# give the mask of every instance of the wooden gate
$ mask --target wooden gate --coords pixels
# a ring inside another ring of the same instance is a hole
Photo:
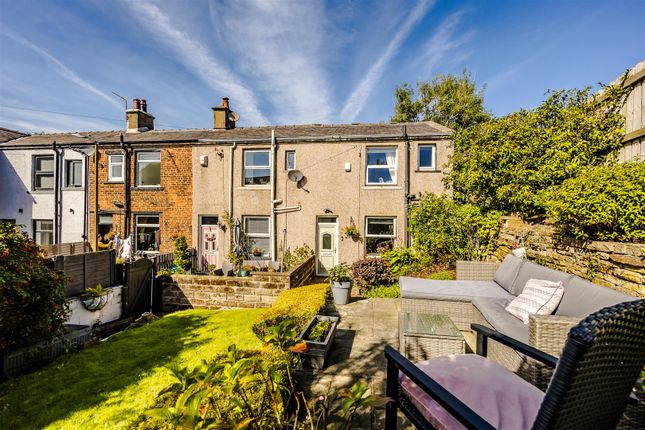
[[[123,295],[124,299],[124,307],[123,318],[131,317],[137,318],[144,312],[151,310],[151,294],[153,275],[153,262],[147,258],[142,258],[126,265],[126,291]]]

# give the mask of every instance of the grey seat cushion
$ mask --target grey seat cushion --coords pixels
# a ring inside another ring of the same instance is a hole
[[[444,280],[435,280],[407,277],[400,277],[399,282],[402,298],[437,300],[470,302],[475,297],[486,297],[513,298],[509,293],[493,281]]]
[[[511,292],[512,290],[513,284],[519,272],[524,260],[511,254],[508,254],[500,265],[495,274],[494,281],[507,291]]]
[[[524,261],[514,282],[511,290],[508,291],[513,295],[517,296],[522,292],[528,280],[533,279],[546,280],[556,282],[564,282],[574,276],[569,274],[545,267],[534,263],[530,261]]]
[[[573,276],[564,283],[564,294],[559,306],[556,310],[555,315],[584,317],[605,307],[628,301],[636,300],[637,298],[587,281],[577,276]]]
[[[479,310],[484,317],[494,329],[508,336],[520,341],[528,344],[528,325],[526,325],[519,319],[507,312],[505,308],[513,298],[499,298],[475,297],[472,302],[475,307]]]

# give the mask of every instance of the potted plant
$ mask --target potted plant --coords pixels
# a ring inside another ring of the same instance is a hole
[[[356,238],[360,235],[357,228],[353,221],[349,224],[349,225],[343,228],[343,233],[346,237],[351,238]]]
[[[351,293],[351,273],[349,265],[342,263],[329,269],[328,274],[331,285],[335,304],[348,304]]]
[[[94,287],[86,288],[81,296],[81,301],[83,305],[87,310],[91,311],[95,311],[103,308],[107,303],[108,298],[107,296],[107,292],[100,283]]]
[[[315,315],[309,322],[297,339],[304,340],[307,346],[306,350],[300,352],[303,366],[320,370],[324,368],[325,360],[330,350],[335,334],[339,318],[332,316]]]
[[[244,277],[249,276],[249,274],[254,270],[254,266],[250,266],[246,265],[248,266],[242,266],[239,271],[239,275],[240,277]]]
[[[264,254],[264,250],[258,247],[253,247],[252,250],[252,255],[256,257],[260,257]]]

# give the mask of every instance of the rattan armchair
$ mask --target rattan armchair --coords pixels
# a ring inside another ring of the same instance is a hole
[[[532,427],[536,430],[555,429],[588,429],[600,430],[616,428],[630,398],[632,387],[645,363],[645,300],[637,300],[605,308],[590,315],[570,330],[564,349],[559,359],[551,355],[485,327],[474,324],[472,328],[478,333],[477,354],[487,356],[489,339],[521,352],[555,370]],[[386,393],[393,401],[386,406],[386,430],[395,430],[397,409],[401,410],[417,428],[433,428],[402,390],[399,376],[401,372],[426,392],[442,407],[468,429],[490,429],[494,428],[474,411],[391,347],[386,346],[385,351],[387,362],[387,380]]]

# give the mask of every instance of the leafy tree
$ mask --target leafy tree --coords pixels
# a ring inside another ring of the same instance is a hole
[[[185,273],[190,271],[192,263],[191,262],[192,253],[190,249],[188,249],[187,238],[183,235],[179,235],[174,241],[174,258],[173,262],[177,269],[178,273]]]
[[[14,226],[8,223],[0,223],[0,349],[15,347],[53,338],[61,332],[68,314],[68,305],[64,290],[64,275],[47,267],[40,247]]]
[[[453,129],[457,130],[472,126],[489,120],[491,115],[484,107],[483,88],[478,90],[474,81],[468,72],[464,71],[461,76],[437,74],[430,82],[421,81],[417,83],[417,99],[414,98],[414,90],[407,82],[396,88],[396,95],[395,115],[391,118],[391,122],[407,122],[423,120],[433,121]]]
[[[606,98],[591,98],[589,88],[583,90],[562,90],[553,92],[540,106],[533,110],[524,110],[465,129],[453,136],[454,152],[452,159],[452,170],[447,179],[447,186],[453,186],[455,198],[461,201],[475,204],[485,208],[518,213],[524,216],[544,214],[544,192],[566,180],[576,176],[586,167],[600,165],[608,162],[608,156],[622,145],[624,118],[618,113],[625,92],[616,88],[608,88]]]

